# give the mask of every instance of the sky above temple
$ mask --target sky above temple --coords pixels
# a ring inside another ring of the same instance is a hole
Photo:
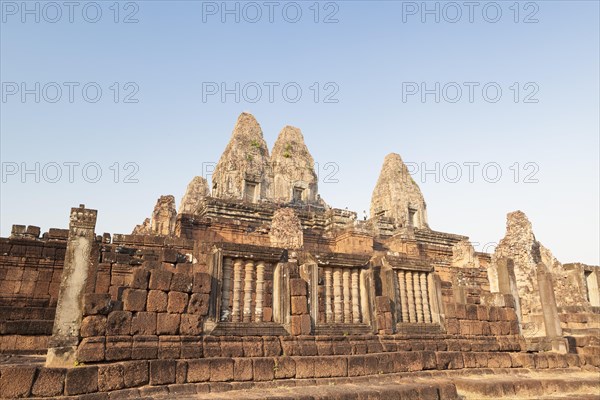
[[[81,204],[99,210],[97,232],[127,233],[149,216],[159,195],[174,194],[178,203],[194,175],[209,176],[227,143],[238,115],[245,110],[256,115],[270,149],[285,124],[299,127],[316,162],[321,197],[332,206],[368,213],[371,195],[386,153],[397,152],[407,164],[426,199],[431,229],[469,236],[477,250],[491,251],[504,234],[506,213],[520,208],[532,222],[537,237],[562,262],[599,263],[599,5],[598,1],[476,2],[417,2],[383,1],[293,2],[109,1],[64,3],[1,1],[0,72],[2,91],[0,123],[2,174],[0,201],[0,235],[9,236],[12,223],[64,228],[68,225],[69,208]]]

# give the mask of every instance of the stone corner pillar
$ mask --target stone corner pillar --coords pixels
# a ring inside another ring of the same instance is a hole
[[[553,351],[565,354],[568,350],[565,345],[565,341],[561,340],[563,336],[562,329],[560,323],[553,285],[552,276],[546,265],[540,262],[536,267],[536,271],[539,291],[540,301],[542,308],[546,337],[551,341]]]
[[[93,259],[95,236],[94,232],[97,216],[97,210],[86,209],[83,204],[76,208],[72,208],[70,214],[69,233],[53,329],[46,358],[46,367],[74,367],[76,363],[76,353],[79,340],[79,334],[83,313],[84,296],[91,268],[98,263]]]

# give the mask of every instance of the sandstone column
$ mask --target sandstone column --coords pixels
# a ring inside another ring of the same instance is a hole
[[[52,336],[50,340],[46,361],[46,366],[53,367],[74,367],[81,323],[83,315],[83,300],[90,267],[98,261],[93,259],[92,253],[95,237],[94,231],[97,217],[97,210],[86,209],[84,205],[80,205],[79,208],[72,208],[70,216],[69,233],[55,316]]]
[[[343,295],[344,323],[351,323],[352,319],[351,312],[350,287],[350,270],[347,268],[345,268],[342,273],[343,279]]]
[[[402,322],[409,322],[408,302],[406,284],[405,271],[400,270],[402,271],[398,271],[398,278],[400,297],[401,308]]]
[[[423,322],[428,323],[432,323],[429,302],[429,298],[427,282],[427,273],[421,271],[420,275],[420,284],[422,297],[422,301],[424,318]]]
[[[252,286],[254,278],[253,276],[254,268],[254,264],[252,261],[248,260],[245,265],[244,292],[243,322],[251,322],[252,318]]]
[[[351,275],[352,302],[352,316],[353,320],[352,322],[356,324],[361,322],[360,312],[359,295],[359,274],[358,269],[353,269]]]
[[[255,320],[257,322],[262,322],[263,316],[263,304],[264,282],[264,274],[265,264],[262,260],[257,263],[256,291],[256,297]]]
[[[332,293],[332,269],[328,267],[324,268],[325,282],[325,308],[326,322],[329,323],[333,322],[332,301],[331,303]]]
[[[335,268],[333,272],[334,306],[334,323],[343,323],[342,295],[341,278],[341,272],[340,268]]]
[[[232,322],[239,322],[240,320],[241,285],[242,277],[242,269],[243,261],[240,259],[236,259],[234,262],[234,268],[233,291],[232,319]]]
[[[553,350],[563,353],[566,352],[566,347],[563,341],[555,339],[562,338],[563,334],[558,313],[554,290],[553,287],[552,276],[545,264],[540,262],[536,267],[540,300],[544,321],[546,336],[547,337],[552,340]]]
[[[229,306],[230,308],[230,299],[231,281],[233,262],[232,258],[225,258],[223,261],[223,277],[222,292],[221,315],[221,321],[228,321],[230,314]]]
[[[423,321],[423,316],[422,297],[421,293],[419,272],[413,272],[413,283],[414,289],[415,303],[417,322],[422,323]]]
[[[407,298],[409,317],[409,322],[413,323],[417,322],[415,306],[413,290],[413,280],[411,271],[406,271],[405,273]]]

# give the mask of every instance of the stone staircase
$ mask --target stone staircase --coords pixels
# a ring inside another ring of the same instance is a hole
[[[514,400],[600,400],[600,373],[597,369],[586,371],[578,369],[564,369],[548,370],[543,372],[526,369],[475,369],[467,371],[444,371],[422,372],[352,378],[351,382],[339,379],[298,380],[279,383],[278,387],[264,388],[256,388],[221,392],[227,388],[211,387],[210,392],[193,394],[180,393],[178,400],[207,399],[246,399],[293,400],[299,399],[312,400],[359,400],[363,399],[384,400],[400,399],[431,400],[478,400],[508,398]],[[174,394],[170,393],[144,397],[148,399],[165,399]]]

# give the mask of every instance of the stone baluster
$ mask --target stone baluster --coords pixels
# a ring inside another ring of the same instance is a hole
[[[421,294],[419,272],[413,272],[413,287],[415,300],[415,304],[416,312],[417,322],[422,323],[423,321],[422,295]]]
[[[344,323],[351,323],[352,319],[351,311],[350,286],[350,268],[345,268],[342,273],[343,283],[343,301],[344,319]]]
[[[243,322],[251,322],[252,318],[252,289],[254,277],[253,276],[254,269],[254,265],[253,261],[249,260],[245,263],[244,294]]]
[[[232,322],[240,322],[240,311],[241,293],[242,271],[243,261],[240,259],[236,259],[234,262],[233,295],[232,314]]]
[[[361,322],[360,308],[359,301],[359,269],[353,269],[351,275],[352,307],[352,311],[353,323],[357,324]]]
[[[343,323],[342,295],[342,291],[341,272],[340,268],[335,268],[333,271],[333,283],[334,305],[334,323]]]
[[[427,273],[421,271],[420,276],[420,284],[422,297],[424,320],[425,323],[432,323],[429,301],[427,282]]]
[[[265,264],[262,260],[257,263],[256,288],[256,296],[255,319],[256,322],[262,322],[263,318],[263,304],[264,282],[264,276]]]
[[[332,269],[328,267],[324,269],[325,281],[325,308],[326,322],[329,323],[333,322],[332,299]]]
[[[413,280],[411,271],[406,271],[405,274],[407,301],[409,316],[409,322],[413,323],[417,321],[415,308],[415,304],[413,290]]]
[[[228,321],[230,314],[229,306],[230,308],[230,300],[231,280],[232,276],[233,260],[230,258],[225,258],[223,261],[223,276],[222,291],[221,314],[221,321]]]
[[[405,277],[405,271],[400,270],[402,271],[398,271],[398,278],[400,297],[399,297],[401,305],[401,314],[402,322],[409,322],[409,317],[408,304],[406,284]]]

